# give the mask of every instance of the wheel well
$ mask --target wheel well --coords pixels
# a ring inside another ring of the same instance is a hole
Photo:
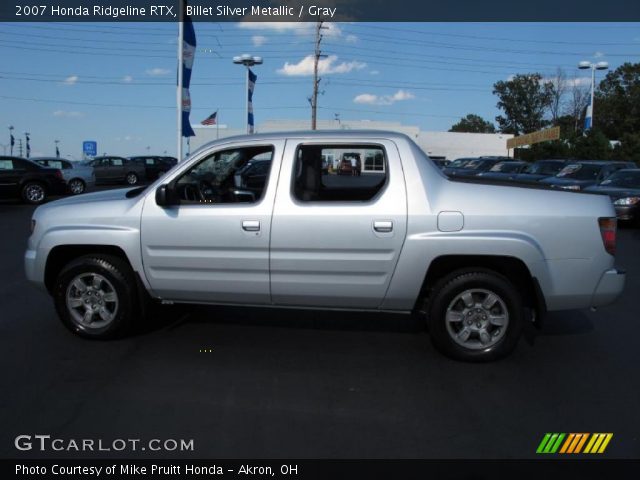
[[[449,255],[438,257],[432,261],[425,276],[415,308],[419,310],[423,308],[423,301],[428,301],[432,288],[439,279],[457,270],[467,270],[475,268],[490,270],[502,275],[511,281],[523,297],[525,306],[539,310],[541,307],[538,288],[536,288],[536,282],[525,263],[517,257],[484,255]]]
[[[45,286],[50,293],[55,280],[62,269],[71,261],[81,256],[91,254],[106,254],[116,256],[124,260],[130,265],[130,263],[124,251],[119,247],[107,245],[65,245],[55,247],[51,250],[47,258],[45,269]]]

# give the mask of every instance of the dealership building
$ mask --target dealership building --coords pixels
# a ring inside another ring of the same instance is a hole
[[[416,126],[405,125],[399,122],[371,121],[366,120],[352,121],[346,121],[318,120],[317,125],[318,130],[372,130],[394,131],[405,134],[414,140],[428,155],[438,158],[445,158],[451,160],[462,157],[485,156],[504,156],[508,154],[506,143],[514,135],[498,133],[493,134],[448,132],[422,131]],[[220,138],[245,134],[245,129],[230,128],[225,125],[215,125],[211,126],[193,125],[196,136],[190,139],[191,152],[200,146]],[[309,120],[268,120],[263,123],[257,125],[255,130],[258,133],[309,130]]]

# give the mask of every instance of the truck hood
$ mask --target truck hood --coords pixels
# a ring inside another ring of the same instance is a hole
[[[135,190],[131,188],[117,188],[119,189],[114,189],[68,197],[46,204],[42,207],[56,207],[70,205],[79,205],[97,202],[108,202],[120,200],[126,200],[128,192]]]

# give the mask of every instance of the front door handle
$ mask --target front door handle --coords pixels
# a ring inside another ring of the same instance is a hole
[[[374,221],[374,225],[373,226],[375,231],[381,233],[388,233],[393,231],[393,222],[391,221]]]
[[[249,232],[255,232],[260,231],[260,221],[256,220],[243,220],[242,223],[242,229]]]

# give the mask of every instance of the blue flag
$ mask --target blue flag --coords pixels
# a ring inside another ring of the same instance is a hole
[[[593,111],[591,101],[590,99],[589,102],[587,106],[585,117],[584,130],[585,132],[591,129],[592,125],[592,113]]]
[[[15,144],[15,139],[13,135],[11,133],[10,136],[10,145],[12,148]]]
[[[253,105],[252,101],[255,84],[257,80],[257,75],[254,74],[250,68],[248,71],[248,120],[248,132],[253,135],[254,131],[254,122]]]
[[[189,89],[193,64],[196,48],[196,38],[193,24],[189,16],[184,14],[184,23],[182,45],[183,56],[182,73],[182,137],[188,137],[195,136],[195,133],[191,127],[189,117],[191,109],[191,102]]]
[[[26,158],[29,158],[30,156],[30,139],[28,135],[25,135],[26,139]]]

